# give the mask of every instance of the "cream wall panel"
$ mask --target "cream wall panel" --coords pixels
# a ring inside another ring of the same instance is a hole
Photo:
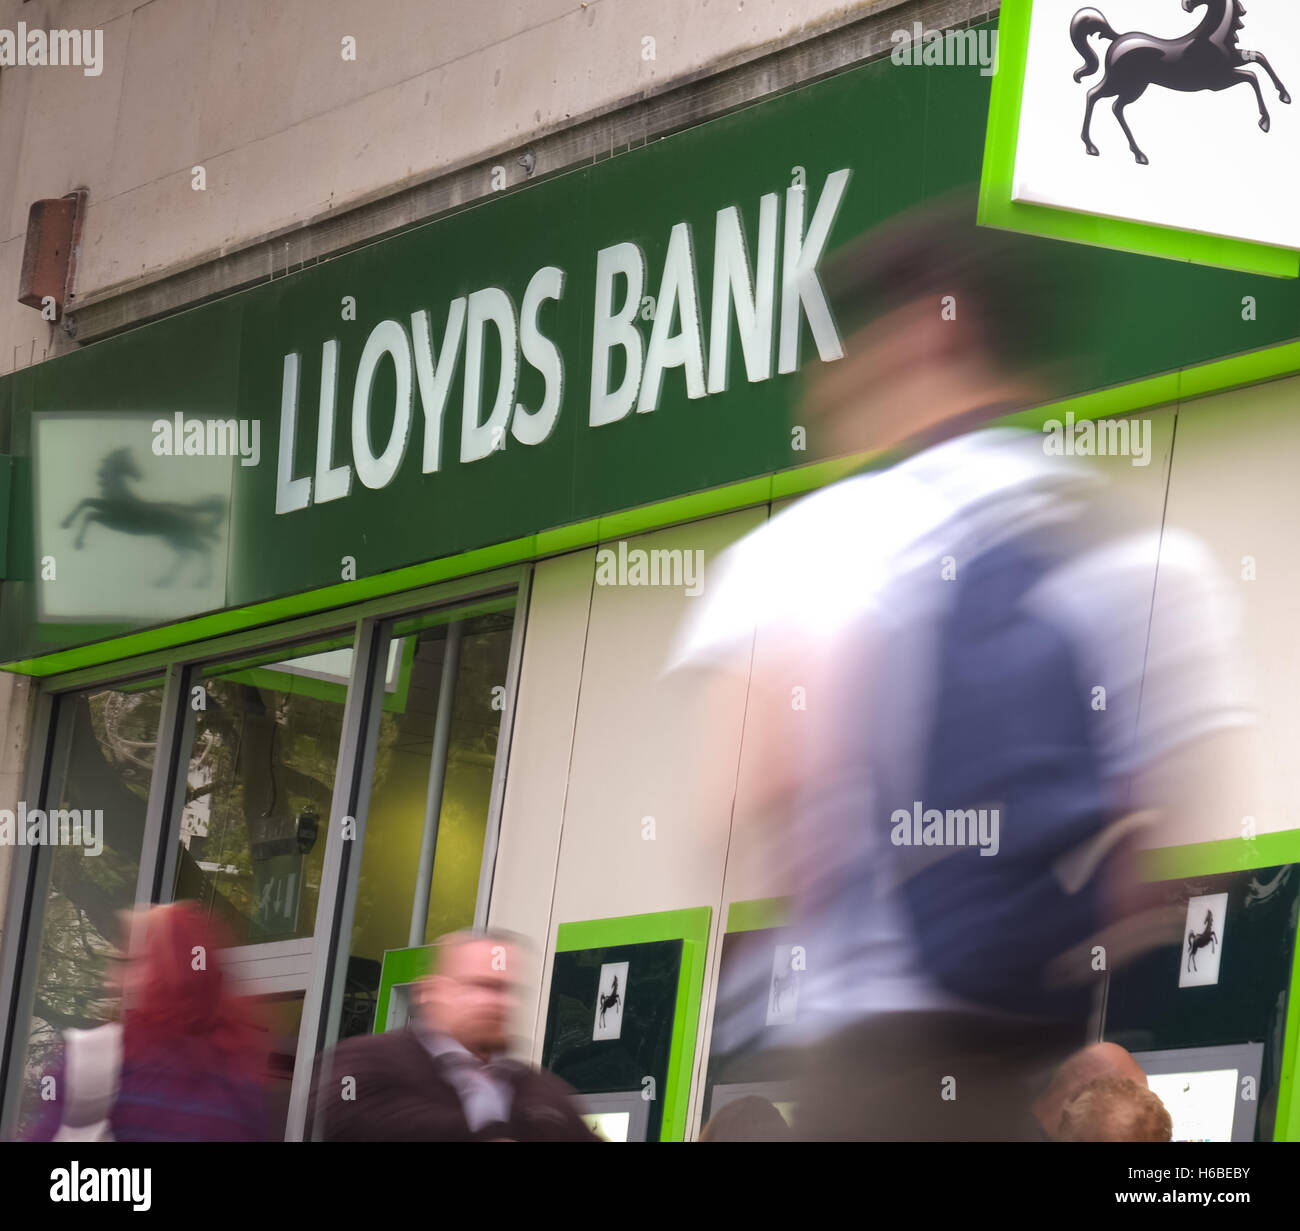
[[[747,677],[748,645],[737,654],[737,670],[725,673],[716,692],[708,677],[688,670],[662,677],[661,668],[694,599],[679,590],[629,586],[595,586],[556,889],[554,923],[707,906],[713,910],[709,968],[717,935]],[[704,592],[708,592],[710,563],[724,548],[766,519],[766,508],[743,511],[627,540],[629,548],[704,551]],[[543,974],[535,1057],[540,1057],[550,962]],[[654,816],[655,838],[642,839],[642,817]],[[553,951],[555,931],[552,927],[547,954]]]
[[[1300,733],[1300,658],[1296,651],[1296,630],[1300,623],[1300,557],[1295,528],[1300,522],[1300,379],[1292,378],[1185,404],[1180,409],[1167,521],[1197,534],[1211,549],[1240,605],[1244,637],[1244,674],[1254,696],[1259,726],[1256,765],[1232,775],[1240,790],[1240,802],[1213,837],[1240,837],[1240,816],[1255,815],[1259,833],[1300,827],[1300,760],[1294,753]],[[1255,559],[1256,580],[1243,580],[1243,558]]]
[[[540,562],[534,570],[514,720],[489,917],[490,923],[528,936],[533,948],[520,975],[524,990],[515,1030],[530,1052],[537,1018],[541,957],[548,945],[555,875],[565,803],[592,584],[594,551],[588,550]]]
[[[695,791],[696,709],[701,683],[686,672],[659,678],[679,624],[695,598],[670,587],[597,585],[594,589],[556,894],[556,923],[707,905],[718,907],[728,835],[744,697],[744,678],[736,677],[725,719],[709,734],[708,758],[732,772],[719,774],[712,795]],[[707,560],[762,519],[763,510],[749,510],[629,539],[628,548],[702,550]],[[643,817],[654,817],[654,840],[643,840]]]

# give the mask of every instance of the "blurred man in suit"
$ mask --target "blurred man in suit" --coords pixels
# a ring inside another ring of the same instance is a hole
[[[553,1075],[507,1057],[508,1027],[518,990],[516,978],[518,946],[513,936],[497,932],[458,932],[439,939],[432,972],[417,988],[414,1019],[405,1029],[347,1039],[322,1061],[312,1099],[320,1139],[339,1141],[597,1141],[573,1107],[570,1088]]]

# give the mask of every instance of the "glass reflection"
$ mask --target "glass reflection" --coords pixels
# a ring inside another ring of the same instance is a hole
[[[193,693],[193,731],[180,826],[174,897],[200,901],[227,926],[239,945],[312,936],[352,655],[350,635],[306,646],[287,658],[284,650],[204,671],[201,692]]]

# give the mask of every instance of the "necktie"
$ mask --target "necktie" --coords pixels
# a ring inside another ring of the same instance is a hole
[[[484,1065],[471,1055],[464,1053],[447,1053],[444,1058],[449,1079],[456,1088],[461,1100],[462,1110],[471,1132],[476,1132],[486,1124],[509,1121],[513,1092],[505,1065]]]

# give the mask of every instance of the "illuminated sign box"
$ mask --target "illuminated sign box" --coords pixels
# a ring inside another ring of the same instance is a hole
[[[1300,81],[1300,7],[1291,0],[1253,0],[1247,12],[1240,0],[1116,0],[1089,7],[1072,0],[1006,0],[999,27],[1000,72],[994,80],[981,193],[980,221],[986,225],[1193,262],[1285,277],[1300,276],[1300,109],[1292,105],[1288,87]]]

